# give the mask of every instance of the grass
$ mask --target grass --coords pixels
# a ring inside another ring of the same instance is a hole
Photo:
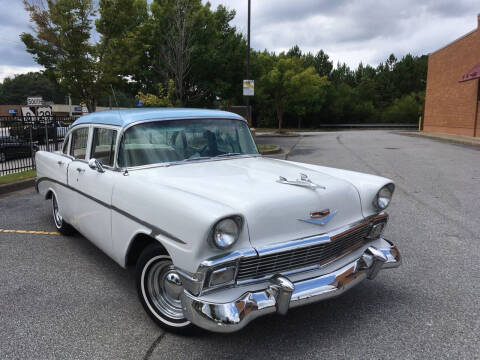
[[[32,169],[33,170],[29,170],[21,172],[11,174],[3,175],[5,176],[0,176],[0,185],[3,185],[12,183],[23,180],[34,178],[36,175],[36,171]]]
[[[259,152],[263,153],[262,152],[276,149],[279,147],[274,145],[258,144],[257,147],[259,151]]]

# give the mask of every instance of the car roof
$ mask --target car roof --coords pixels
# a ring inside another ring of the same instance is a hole
[[[237,114],[219,110],[180,108],[145,108],[143,109],[109,110],[96,112],[83,116],[76,120],[72,125],[72,127],[83,124],[97,124],[112,125],[124,127],[136,122],[148,120],[169,120],[192,119],[206,118],[227,119],[234,119],[246,121],[244,118]]]

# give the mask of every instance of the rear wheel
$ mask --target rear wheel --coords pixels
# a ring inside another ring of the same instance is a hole
[[[136,273],[137,271],[137,289],[138,295],[143,306],[146,311],[153,320],[162,327],[170,331],[180,333],[190,333],[194,326],[184,317],[180,298],[183,288],[180,278],[176,271],[171,258],[161,246],[157,244],[152,244],[143,250],[137,262]]]
[[[52,194],[52,212],[54,223],[57,229],[61,234],[66,235],[71,235],[74,231],[73,227],[64,221],[59,208],[57,200],[55,194]]]

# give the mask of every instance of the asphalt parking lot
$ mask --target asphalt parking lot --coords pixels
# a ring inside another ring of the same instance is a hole
[[[287,316],[272,316],[258,319],[240,332],[229,335],[206,333],[185,337],[163,332],[152,323],[137,300],[133,273],[122,269],[80,235],[65,237],[53,234],[0,232],[0,359],[178,359],[291,358],[414,359],[465,359],[480,358],[480,163],[480,149],[384,131],[349,131],[308,134],[300,138],[284,138],[277,141],[290,150],[288,159],[376,174],[391,178],[397,183],[396,192],[390,208],[390,222],[385,235],[398,246],[403,256],[403,264],[400,268],[383,271],[374,281],[366,281],[339,298],[291,310]],[[54,232],[49,203],[30,189],[0,197],[0,229]],[[274,138],[259,138],[261,143],[276,143]]]

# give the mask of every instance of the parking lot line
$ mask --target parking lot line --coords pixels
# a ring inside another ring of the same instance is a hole
[[[6,229],[0,229],[0,233],[10,233],[27,234],[31,234],[50,235],[60,235],[60,233],[58,232],[39,231],[31,230],[24,230]]]

